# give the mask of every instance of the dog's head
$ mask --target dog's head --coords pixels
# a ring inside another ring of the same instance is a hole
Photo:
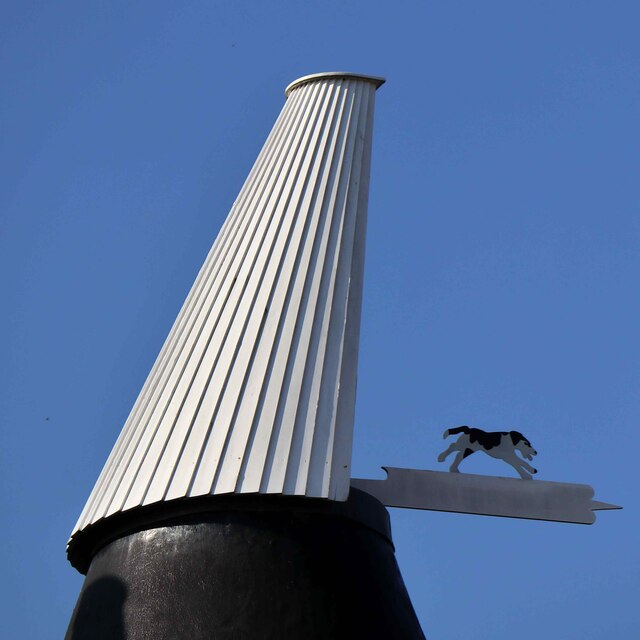
[[[537,451],[533,448],[531,444],[525,436],[519,432],[515,431],[511,431],[510,435],[515,448],[520,451],[523,457],[528,460],[532,460],[533,456],[537,456]]]

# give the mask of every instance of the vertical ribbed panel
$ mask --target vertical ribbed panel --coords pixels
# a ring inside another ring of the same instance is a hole
[[[76,531],[104,517],[134,507],[177,498],[210,494],[256,492],[347,499],[349,488],[374,95],[382,80],[353,74],[320,74],[303,78],[287,88],[288,99],[213,246],[141,392],[76,526]]]

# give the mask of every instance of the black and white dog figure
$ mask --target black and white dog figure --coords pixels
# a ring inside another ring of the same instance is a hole
[[[533,474],[537,473],[536,469],[516,455],[517,450],[526,460],[532,460],[537,453],[526,438],[520,433],[516,431],[502,432],[486,432],[480,429],[462,426],[446,430],[442,437],[446,438],[451,435],[463,434],[443,452],[438,457],[438,461],[443,462],[452,452],[457,451],[456,456],[450,468],[450,472],[459,472],[458,466],[462,460],[477,451],[483,451],[492,457],[503,460],[514,468],[519,474],[522,479],[531,479]]]

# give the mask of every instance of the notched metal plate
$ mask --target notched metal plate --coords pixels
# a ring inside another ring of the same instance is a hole
[[[466,474],[387,467],[381,467],[388,473],[385,480],[352,479],[351,486],[369,493],[387,506],[472,514],[584,524],[592,524],[595,520],[594,510],[622,509],[620,506],[592,500],[595,491],[589,485]]]

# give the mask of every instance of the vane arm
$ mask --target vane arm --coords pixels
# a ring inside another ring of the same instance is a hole
[[[584,524],[592,524],[595,520],[594,510],[622,509],[620,506],[592,500],[595,491],[590,485],[509,478],[479,475],[385,467],[381,467],[388,473],[385,480],[361,479],[351,479],[351,486],[369,493],[387,506],[472,514]]]

